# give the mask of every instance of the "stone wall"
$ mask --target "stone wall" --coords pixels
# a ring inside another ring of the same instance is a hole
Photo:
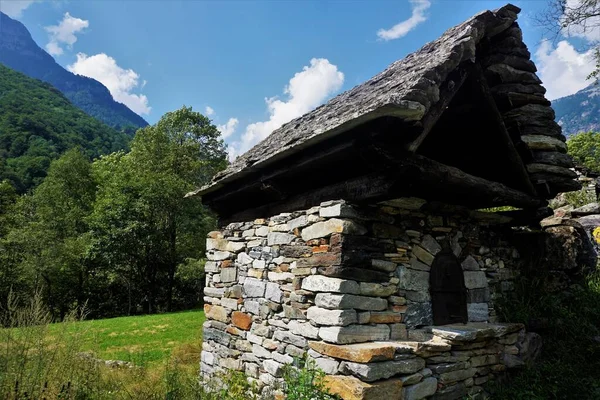
[[[520,325],[485,324],[499,319],[493,301],[513,289],[520,262],[519,254],[510,241],[511,234],[505,217],[438,204],[428,204],[419,199],[402,199],[368,207],[355,207],[340,201],[328,202],[307,210],[234,224],[209,234],[207,250],[204,340],[201,361],[201,373],[208,376],[227,370],[243,371],[261,384],[271,386],[282,377],[282,366],[307,353],[328,376],[330,387],[347,398],[371,398],[383,388],[404,391],[406,399],[417,399],[432,395],[454,398],[451,393],[477,392],[479,385],[506,367],[521,363],[510,359],[519,356],[518,335],[527,338]],[[445,241],[461,262],[467,291],[469,325],[433,329],[429,288],[429,269]]]

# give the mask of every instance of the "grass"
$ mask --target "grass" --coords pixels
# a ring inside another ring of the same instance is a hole
[[[103,359],[121,360],[151,366],[163,365],[173,353],[185,364],[191,364],[199,362],[202,339],[202,324],[205,320],[203,311],[199,310],[164,314],[113,318],[107,319],[82,321],[69,325],[66,332],[80,335],[81,350],[94,352],[97,358]],[[64,327],[59,324],[50,324],[48,331],[50,339],[61,334]]]

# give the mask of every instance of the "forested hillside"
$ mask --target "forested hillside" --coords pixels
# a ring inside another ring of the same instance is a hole
[[[128,148],[129,135],[111,128],[73,106],[67,98],[49,84],[33,79],[0,64],[0,181],[7,179],[12,183],[18,192],[22,193],[39,184],[44,178],[52,160],[57,158],[69,148],[79,147],[86,156],[90,158]]]
[[[217,128],[205,117],[186,108],[165,115],[157,124],[137,130],[129,152],[119,151],[93,160],[78,149],[70,149],[50,164],[46,178],[28,194],[19,196],[8,180],[0,181],[0,305],[6,304],[11,292],[20,299],[28,299],[37,291],[54,317],[62,317],[75,309],[86,306],[94,318],[190,308],[198,304],[201,291],[205,237],[215,226],[215,219],[197,197],[184,198],[186,193],[206,183],[215,173],[226,166],[226,150]],[[84,142],[105,150],[112,144],[89,127],[100,123],[77,110],[63,109],[67,99],[57,95],[53,102],[44,100],[45,114],[54,106],[52,115],[45,115],[46,128],[37,120],[28,123],[27,139],[22,146],[32,154],[16,160],[35,163],[38,153],[42,163],[51,162],[45,154],[63,139],[56,133],[69,128],[70,143]],[[43,99],[52,91],[34,91],[40,84],[28,79],[20,82],[18,91],[25,97]],[[16,111],[6,119],[16,126],[24,125]],[[3,67],[4,80],[21,76]],[[69,123],[55,116],[74,114]],[[77,131],[86,132],[89,138],[73,136]],[[115,132],[104,126],[104,133]],[[23,121],[32,121],[31,117],[22,117]],[[11,127],[3,125],[0,132]],[[35,104],[22,106],[37,108]]]
[[[108,125],[121,130],[143,127],[149,125],[146,121],[123,104],[115,101],[107,88],[99,82],[93,79],[71,73],[58,64],[51,56],[34,42],[29,32],[23,24],[0,12],[0,63],[26,75],[49,83],[59,90],[77,107]]]

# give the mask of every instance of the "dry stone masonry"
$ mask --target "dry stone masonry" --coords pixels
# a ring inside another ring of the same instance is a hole
[[[402,199],[368,207],[352,206],[343,201],[328,202],[304,211],[280,214],[271,218],[230,224],[221,231],[211,232],[207,241],[205,316],[201,371],[208,376],[230,369],[241,371],[264,385],[274,386],[281,377],[283,366],[306,354],[315,360],[317,366],[328,374],[327,386],[346,399],[373,399],[383,392],[403,393],[405,399],[419,399],[436,394],[437,398],[456,398],[481,391],[481,385],[510,366],[523,365],[519,347],[529,338],[521,325],[493,323],[498,319],[493,301],[511,291],[519,274],[520,255],[502,231],[508,219],[459,207],[440,207],[440,213],[424,212],[428,203],[418,199]],[[467,295],[468,324],[433,327],[429,269],[446,242],[461,263]]]
[[[559,192],[580,189],[564,140],[516,21],[519,8],[509,4],[495,11],[482,12],[355,88],[336,96],[326,104],[284,125],[220,172],[207,185],[189,194],[202,196],[202,202],[218,215],[221,229],[210,233],[207,242],[204,334],[200,373],[209,379],[229,370],[240,371],[266,391],[278,388],[285,367],[300,357],[310,357],[326,375],[326,387],[346,400],[382,399],[454,399],[483,396],[484,385],[510,369],[532,362],[541,349],[540,337],[518,324],[501,322],[499,304],[514,295],[516,282],[527,274],[537,274],[540,266],[553,265],[546,275],[556,289],[570,286],[581,271],[578,265],[595,257],[595,251],[585,247],[583,228],[559,220],[556,226],[546,220],[543,231],[539,221],[552,215],[547,202]],[[490,212],[491,207],[513,205],[513,211]],[[572,260],[560,266],[557,260]]]

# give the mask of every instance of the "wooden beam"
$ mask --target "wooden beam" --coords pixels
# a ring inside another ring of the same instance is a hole
[[[456,70],[452,72],[441,86],[439,98],[438,102],[432,105],[427,113],[422,120],[422,130],[418,137],[408,144],[407,149],[411,152],[416,152],[446,109],[454,96],[460,89],[470,73],[473,65],[469,60],[459,66]]]
[[[400,157],[387,150],[373,147],[370,151],[373,157],[385,158],[388,164],[386,168],[322,187],[289,195],[283,199],[240,211],[232,210],[222,213],[221,223],[250,220],[254,218],[271,216],[283,212],[305,209],[327,200],[342,199],[352,202],[369,204],[399,197],[412,196],[475,208],[509,205],[520,207],[538,207],[540,200],[520,191],[510,188],[505,185],[468,174],[457,168],[446,165],[413,153],[405,152]],[[361,162],[368,162],[367,158]]]

